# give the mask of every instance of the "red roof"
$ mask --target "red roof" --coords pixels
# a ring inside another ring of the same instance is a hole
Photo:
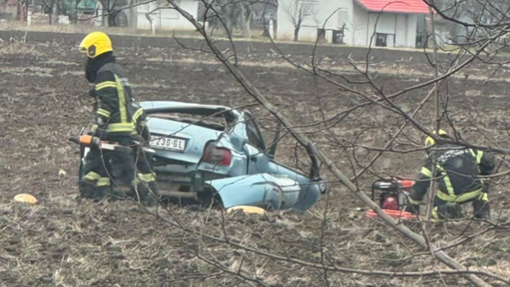
[[[359,3],[367,9],[367,10],[375,12],[379,12],[383,9],[383,12],[404,13],[415,14],[429,14],[429,6],[422,0],[355,0]]]

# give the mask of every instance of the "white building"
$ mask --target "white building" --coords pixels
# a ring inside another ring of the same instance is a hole
[[[367,46],[372,42],[372,46],[403,47],[416,47],[426,29],[425,20],[425,15],[429,13],[429,7],[421,0],[403,0],[399,1],[389,0],[279,0],[277,28],[277,38],[281,40],[293,40],[295,28],[299,15],[307,15],[301,18],[302,21],[298,41],[316,41],[318,36],[322,42],[337,43],[342,43],[350,45]]]
[[[164,0],[159,0],[143,5],[137,6],[136,13],[137,17],[136,24],[137,29],[148,30],[152,29],[151,22],[147,17],[147,13],[152,12],[150,16],[155,26],[155,30],[195,30],[194,26],[178,12],[173,9],[164,8],[169,7],[168,2]],[[198,7],[198,0],[175,0],[176,3],[194,17],[194,19],[197,19]]]
[[[147,1],[143,0],[115,0],[113,10],[117,10],[116,17],[117,26],[128,26],[134,29],[149,30],[194,30],[193,25],[178,12],[174,9],[170,9],[170,6],[166,0]],[[174,0],[178,5],[190,14],[196,19],[198,12],[198,0]],[[96,15],[107,14],[107,11],[102,8],[101,0],[89,0],[97,3]],[[130,8],[131,3],[135,4]]]

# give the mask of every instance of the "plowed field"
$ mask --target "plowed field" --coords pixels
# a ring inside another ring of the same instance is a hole
[[[94,203],[78,200],[77,180],[78,148],[67,142],[68,136],[77,133],[90,119],[89,85],[83,75],[84,59],[76,48],[83,34],[29,33],[24,44],[17,42],[25,33],[0,31],[0,121],[0,213],[0,286],[446,286],[469,286],[461,275],[401,276],[360,274],[348,269],[324,271],[323,265],[369,271],[405,272],[449,269],[429,257],[429,253],[376,219],[367,218],[355,209],[362,204],[327,173],[333,191],[306,214],[222,215],[221,211],[171,205],[165,209],[145,210],[130,202]],[[212,55],[184,48],[173,39],[114,36],[113,40],[118,60],[126,69],[138,100],[171,100],[241,107],[256,103]],[[292,66],[280,58],[270,44],[241,42],[236,47],[242,72],[296,125],[309,125],[355,105],[363,100]],[[474,143],[509,148],[509,71],[504,67],[486,81],[494,67],[475,62],[456,76],[441,84],[441,94],[447,102],[450,117],[466,138]],[[465,266],[489,271],[506,279],[510,278],[509,181],[503,176],[495,182],[491,191],[493,221],[507,222],[505,226],[492,229],[490,224],[463,220],[442,225],[436,224],[427,229],[429,240],[446,248],[446,252]],[[361,169],[375,153],[365,147],[382,147],[404,121],[401,116],[377,105],[371,105],[350,114],[337,124],[306,129],[313,139],[348,176]],[[374,80],[389,94],[430,79],[433,72],[423,53],[379,50],[370,53]],[[389,152],[381,157],[370,171],[356,182],[368,193],[376,174],[413,177],[420,167],[424,152],[407,153]],[[322,47],[316,53],[324,66],[358,81],[364,79],[356,75],[349,64],[349,56],[357,62],[365,59],[366,49]],[[289,135],[278,145],[277,158],[290,165],[306,169],[306,158],[301,152],[296,159],[295,142]],[[429,90],[428,86],[401,96],[394,102],[405,112],[413,111]],[[282,52],[300,63],[309,63],[313,47],[306,45],[281,45]],[[395,151],[420,147],[424,140],[416,130],[408,128],[394,146]],[[254,112],[270,142],[275,121],[262,107],[253,105],[248,108]],[[430,128],[433,108],[431,100],[415,118]],[[30,193],[40,201],[34,205],[15,203],[12,199],[18,193]],[[198,48],[202,45],[199,40],[181,40],[187,46]],[[507,286],[503,282],[479,275],[495,286]],[[443,54],[441,61],[443,69],[453,58]],[[420,224],[406,223],[412,229],[421,234]],[[367,84],[355,87],[365,93],[371,88]],[[504,163],[499,172],[509,170]],[[345,148],[358,145],[355,150]]]

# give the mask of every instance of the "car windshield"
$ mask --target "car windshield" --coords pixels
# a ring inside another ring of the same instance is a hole
[[[160,111],[148,114],[148,118],[154,118],[171,120],[180,122],[204,127],[214,129],[220,131],[224,131],[228,129],[231,125],[230,124],[233,120],[230,111],[226,111],[206,109],[182,109],[176,110]]]

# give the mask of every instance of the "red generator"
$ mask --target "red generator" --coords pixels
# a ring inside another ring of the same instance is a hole
[[[409,201],[407,199],[411,189],[415,182],[411,180],[405,180],[398,178],[392,177],[388,177],[388,178],[375,181],[372,186],[372,200],[379,203],[380,207],[384,210],[403,210]],[[378,195],[378,198],[375,196]]]

